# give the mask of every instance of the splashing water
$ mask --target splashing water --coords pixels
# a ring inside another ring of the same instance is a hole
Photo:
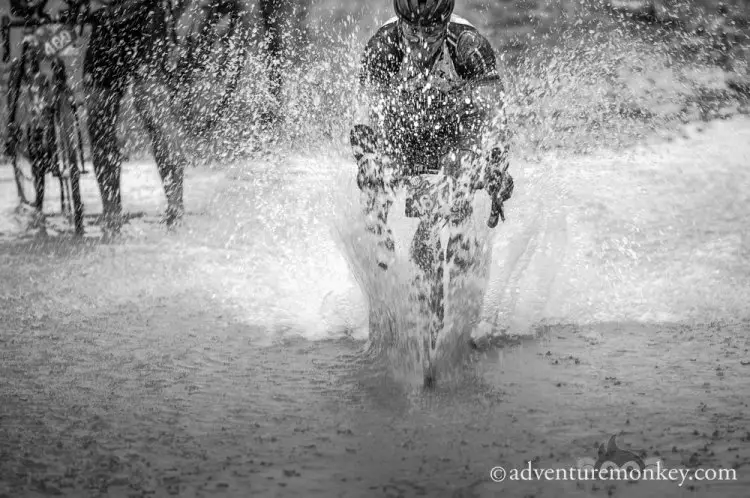
[[[501,49],[499,59],[507,87],[507,113],[515,131],[511,169],[518,188],[508,207],[508,222],[492,232],[484,226],[488,208],[486,194],[478,193],[471,229],[482,244],[481,267],[449,305],[445,339],[447,351],[472,333],[528,334],[542,320],[585,321],[632,319],[680,319],[697,317],[703,308],[715,309],[715,301],[689,311],[655,294],[654,287],[637,281],[653,268],[654,247],[664,252],[669,243],[655,241],[651,231],[682,236],[686,229],[648,214],[693,211],[680,194],[647,180],[681,165],[680,145],[663,145],[641,154],[633,165],[621,148],[655,130],[673,129],[690,115],[691,106],[700,104],[698,87],[716,85],[715,67],[705,61],[711,41],[679,34],[636,32],[619,19],[584,18],[585,5],[545,32],[526,36],[527,48],[512,56]],[[243,253],[217,287],[240,306],[248,320],[275,329],[293,328],[313,339],[342,333],[368,338],[368,318],[391,327],[376,327],[370,339],[373,349],[404,358],[393,361],[411,373],[419,361],[411,283],[414,271],[407,254],[416,221],[403,218],[403,197],[393,209],[397,241],[397,267],[385,277],[372,269],[372,246],[364,232],[354,182],[354,166],[345,140],[354,118],[358,64],[364,40],[369,34],[351,15],[333,32],[327,24],[311,28],[315,43],[301,64],[285,66],[285,121],[274,136],[256,121],[260,111],[273,104],[265,87],[265,63],[260,53],[250,52],[240,88],[211,143],[196,143],[197,153],[227,178],[222,194],[206,207],[217,218],[190,235],[198,242]],[[698,54],[688,59],[676,57],[675,42],[699,44]],[[689,185],[692,178],[701,177],[700,164],[695,164],[672,185]],[[681,283],[663,278],[657,284],[672,293]],[[743,244],[733,239],[727,224],[726,251]],[[707,148],[703,154],[707,163],[721,151]],[[727,97],[719,90],[715,106],[723,105]],[[611,188],[613,177],[628,189]],[[585,158],[574,153],[600,151]],[[653,199],[641,208],[639,199]],[[158,195],[158,186],[145,195]],[[86,205],[98,206],[93,196]]]
[[[387,359],[386,365],[399,375],[421,383],[423,372],[423,347],[427,326],[418,311],[416,275],[419,271],[410,256],[410,247],[419,220],[404,217],[405,193],[400,191],[390,211],[389,219],[395,240],[395,260],[386,272],[378,268],[372,235],[365,230],[365,223],[356,196],[341,197],[337,202],[338,214],[334,219],[334,234],[351,272],[366,299],[370,328],[368,351],[376,358]],[[442,378],[450,378],[450,371],[463,363],[470,336],[483,318],[484,297],[490,269],[492,245],[492,232],[483,222],[489,215],[489,199],[477,193],[474,200],[474,216],[464,229],[464,235],[478,241],[478,246],[471,259],[477,263],[469,272],[451,282],[447,288],[444,326],[438,337],[435,362]],[[447,246],[447,234],[443,234],[442,247]]]
[[[487,207],[483,195],[479,194],[472,229],[483,243],[480,269],[462,295],[456,296],[453,306],[466,314],[449,312],[446,344],[453,344],[473,333],[530,334],[541,320],[588,322],[600,320],[684,319],[695,314],[681,312],[657,298],[654,306],[644,292],[648,285],[639,282],[653,243],[647,233],[651,226],[636,209],[628,213],[612,207],[612,203],[632,207],[634,191],[613,192],[603,172],[655,196],[656,187],[647,185],[627,161],[622,149],[657,131],[677,131],[695,107],[705,106],[699,100],[705,84],[715,85],[716,69],[704,56],[682,56],[679,48],[688,43],[698,44],[707,53],[714,41],[655,29],[635,30],[622,18],[583,17],[588,4],[542,34],[529,35],[529,47],[519,56],[506,60],[504,51],[499,57],[507,85],[507,113],[515,129],[513,170],[519,186],[509,206],[509,222],[493,233],[483,226]],[[417,221],[403,218],[403,197],[393,208],[393,226],[398,236],[396,269],[384,277],[375,270],[372,245],[363,228],[351,173],[344,164],[334,185],[349,185],[332,204],[335,239],[362,296],[350,308],[360,313],[360,319],[346,319],[360,337],[367,322],[361,315],[366,308],[373,325],[371,346],[404,371],[419,371],[419,350],[413,314],[413,269],[407,251]],[[350,165],[349,153],[344,144],[353,119],[357,72],[363,35],[350,20],[337,38],[324,31],[315,33],[326,42],[316,49],[314,63],[289,69],[287,91],[290,126],[284,129],[282,149],[293,149],[315,158],[333,146]],[[674,166],[668,146],[637,159],[667,171]],[[584,229],[592,206],[599,204],[614,223],[608,227]],[[719,91],[719,97],[708,106],[721,107],[729,97]],[[601,191],[602,200],[589,199],[581,190]],[[676,199],[667,197],[661,209],[676,209]],[[327,295],[326,307],[338,299],[348,301],[335,293]],[[604,151],[588,160],[572,154]],[[573,288],[581,301],[560,295]],[[626,294],[638,293],[637,305]]]
[[[658,309],[624,312],[628,296],[598,297],[583,289],[598,281],[597,289],[624,292],[626,280],[635,289],[636,274],[647,256],[649,223],[613,208],[613,204],[631,205],[634,190],[615,192],[605,183],[616,175],[631,186],[654,192],[658,187],[640,184],[639,177],[609,170],[633,167],[618,164],[621,148],[656,130],[672,128],[686,118],[697,97],[696,67],[712,86],[711,66],[704,61],[712,41],[685,35],[633,29],[622,19],[590,16],[591,6],[584,5],[558,19],[547,31],[535,30],[520,38],[527,46],[518,54],[505,49],[519,41],[496,36],[502,73],[507,86],[507,114],[515,131],[511,171],[516,179],[516,194],[508,206],[509,221],[493,232],[484,227],[488,207],[485,193],[478,193],[471,229],[482,243],[481,265],[471,284],[448,306],[466,314],[448,312],[446,345],[477,331],[527,334],[542,319],[585,321],[663,317],[680,318],[683,314]],[[308,337],[328,337],[333,330],[367,338],[367,315],[376,323],[394,322],[370,338],[374,348],[407,355],[399,361],[408,372],[418,363],[412,300],[414,271],[407,254],[416,221],[403,218],[403,197],[393,209],[398,249],[396,270],[384,277],[373,270],[371,244],[363,230],[356,189],[353,185],[354,166],[345,140],[353,123],[359,60],[364,41],[370,34],[358,20],[389,16],[382,10],[374,17],[367,9],[345,18],[334,31],[324,21],[310,27],[314,43],[301,63],[285,65],[284,122],[274,137],[258,121],[259,112],[275,104],[266,90],[265,62],[261,53],[253,50],[247,58],[242,83],[216,133],[207,141],[197,141],[195,153],[226,174],[232,183],[211,207],[219,219],[207,228],[206,240],[252,253],[235,271],[254,276],[250,285],[234,275],[233,300],[250,295],[263,297],[251,313],[252,321],[277,328],[284,323],[303,326]],[[581,229],[594,209],[616,221],[599,234]],[[664,148],[643,160],[668,170],[673,164]],[[698,43],[698,56],[680,59],[674,44]],[[578,292],[582,306],[559,298],[563,286]],[[607,149],[594,160],[572,154]],[[602,194],[596,199],[582,192],[585,186]],[[308,296],[300,296],[295,287],[303,287]],[[299,247],[316,248],[301,253]]]
[[[170,234],[154,221],[166,202],[154,163],[128,161],[122,170],[125,210],[147,213],[127,226],[119,244],[74,244],[56,237],[0,241],[0,315],[2,348],[0,495],[21,496],[66,489],[79,496],[106,482],[111,492],[289,496],[351,496],[378,493],[406,496],[579,496],[595,494],[602,484],[561,481],[490,483],[488,468],[536,461],[548,468],[568,468],[615,432],[628,431],[625,443],[663,455],[670,468],[688,463],[727,469],[750,462],[742,427],[748,425],[746,388],[750,250],[750,121],[745,117],[681,126],[733,105],[719,69],[705,61],[707,46],[688,62],[675,57],[666,41],[645,45],[630,30],[611,31],[584,23],[555,39],[537,34],[520,52],[496,39],[507,85],[508,113],[515,128],[511,169],[517,184],[503,225],[487,230],[487,194],[477,194],[472,230],[482,243],[482,268],[448,306],[450,333],[443,335],[448,386],[426,393],[412,386],[421,384],[408,248],[417,221],[404,217],[402,196],[391,210],[397,246],[397,264],[385,275],[374,268],[372,246],[363,228],[348,137],[359,54],[367,29],[347,35],[318,34],[326,43],[300,66],[287,68],[285,107],[291,117],[275,135],[252,120],[267,103],[260,57],[248,60],[244,84],[212,145],[194,144],[210,167],[188,169],[185,195],[188,212],[183,226]],[[540,328],[547,332],[540,340],[491,351],[465,369],[464,336],[488,334],[532,335]],[[13,184],[7,168],[0,168],[0,231],[12,235]],[[748,478],[739,471],[737,482],[692,482],[705,495],[746,497]],[[88,214],[101,210],[95,178],[81,180]],[[649,490],[667,498],[686,492],[672,482],[650,482]],[[484,12],[503,12],[505,1],[484,4]],[[59,204],[52,181],[49,210]],[[356,11],[354,1],[336,6]]]

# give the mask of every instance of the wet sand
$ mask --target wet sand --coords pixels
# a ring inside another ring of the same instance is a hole
[[[354,190],[354,185],[331,180],[347,176],[346,162],[300,160],[260,181],[252,175],[261,165],[244,165],[241,174],[193,170],[188,178],[188,219],[179,232],[167,235],[157,221],[163,202],[155,167],[130,163],[125,169],[125,206],[145,215],[132,221],[122,242],[100,245],[93,230],[90,241],[74,244],[64,237],[21,237],[11,212],[12,183],[2,181],[4,237],[0,247],[0,496],[445,496],[458,497],[509,496],[746,496],[750,485],[748,290],[748,214],[750,121],[742,117],[707,124],[704,131],[688,131],[688,139],[622,152],[517,164],[519,189],[508,210],[509,220],[498,232],[488,314],[500,324],[514,324],[522,338],[476,354],[472,368],[431,394],[384,376],[360,355],[363,342],[328,329],[317,311],[333,288],[344,302],[330,312],[356,322],[363,305],[322,220],[314,224],[312,211],[324,218],[333,190]],[[597,447],[616,433],[621,447],[663,458],[665,467],[736,469],[736,482],[657,482],[490,482],[491,467],[570,468],[580,457],[597,457]],[[84,185],[92,212],[97,212],[94,183]]]

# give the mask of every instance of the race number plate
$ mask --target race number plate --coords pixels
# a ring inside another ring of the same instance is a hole
[[[77,37],[73,27],[62,25],[52,25],[38,33],[38,38],[40,43],[44,50],[46,57],[54,57],[60,55],[66,55],[72,49]]]

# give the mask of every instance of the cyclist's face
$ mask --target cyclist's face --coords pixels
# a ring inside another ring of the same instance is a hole
[[[447,25],[423,26],[414,25],[401,21],[400,28],[402,38],[407,51],[411,58],[417,61],[428,62],[438,53],[447,34]]]

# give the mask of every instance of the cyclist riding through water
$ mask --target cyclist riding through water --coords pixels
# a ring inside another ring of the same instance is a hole
[[[387,221],[396,187],[407,186],[406,216],[421,218],[411,249],[411,255],[421,272],[417,283],[421,312],[432,316],[428,347],[434,351],[437,335],[443,324],[443,261],[451,268],[450,279],[468,271],[475,262],[471,259],[479,244],[463,230],[472,213],[471,202],[473,191],[485,188],[492,198],[493,212],[489,224],[494,226],[513,190],[513,181],[508,171],[508,136],[503,108],[503,90],[492,46],[470,23],[454,14],[455,0],[393,0],[396,17],[386,22],[368,42],[363,56],[360,81],[367,104],[370,126],[358,125],[352,130],[351,141],[358,164],[357,184],[361,191],[367,228],[377,239],[377,264],[386,271],[393,261],[395,244]],[[451,230],[445,256],[441,247],[440,232],[445,225]],[[440,178],[450,178],[448,190]]]

